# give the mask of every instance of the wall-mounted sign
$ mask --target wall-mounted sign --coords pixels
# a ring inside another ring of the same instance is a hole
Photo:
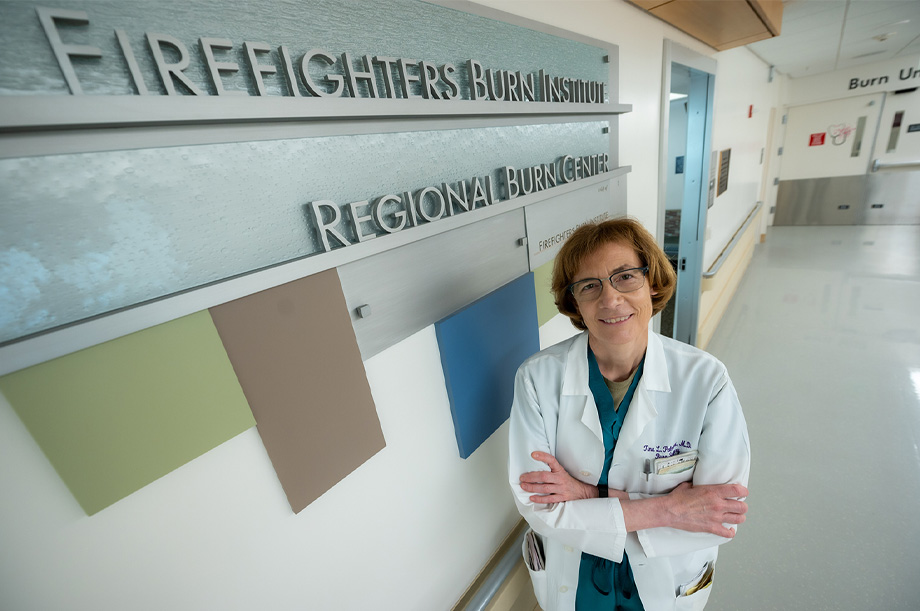
[[[273,41],[236,40],[223,36],[198,36],[193,40],[185,40],[173,33],[147,30],[140,37],[125,30],[131,23],[127,20],[113,31],[118,45],[118,56],[104,53],[90,31],[91,17],[87,11],[42,7],[35,7],[36,14],[71,95],[83,95],[84,86],[79,73],[103,71],[126,79],[126,87],[139,95],[264,96],[371,98],[445,100],[461,99],[481,101],[550,102],[602,104],[606,102],[606,83],[565,75],[554,75],[543,69],[532,71],[487,68],[479,60],[464,58],[462,64],[411,59],[381,54],[354,55],[352,51],[336,52],[321,48],[311,48],[309,41],[293,47]],[[145,75],[137,58],[149,54],[156,76]],[[282,85],[271,90],[265,84],[269,78]]]
[[[825,131],[820,133],[815,133],[810,135],[809,140],[809,146],[820,146],[825,144],[825,139],[826,135]]]
[[[914,132],[920,132],[920,123],[916,124],[910,124],[907,129],[908,134],[909,133]]]
[[[349,203],[343,207],[348,215],[343,215],[338,204],[329,200],[312,201],[309,205],[317,234],[326,252],[337,246],[346,246],[415,226],[422,222],[431,222],[525,195],[553,188],[558,184],[564,184],[609,171],[607,154],[581,157],[566,155],[549,164],[541,164],[522,169],[506,166],[499,170],[500,189],[496,188],[491,175],[426,187],[413,192],[405,191],[402,195],[390,194],[379,196],[372,201],[366,200]],[[338,243],[330,242],[331,237]]]
[[[845,123],[829,126],[827,132],[830,135],[832,144],[836,146],[843,145],[851,134],[857,129],[852,126],[850,126]]]
[[[616,103],[616,48],[600,41],[555,35],[418,0],[393,0],[383,9],[377,0],[312,0],[308,3],[268,0],[255,9],[240,0],[63,1],[19,0],[5,3],[0,28],[0,128],[10,143],[0,156],[0,349],[32,337],[116,313],[141,328],[162,312],[154,303],[166,298],[185,314],[286,281],[486,220],[508,209],[527,206],[573,189],[571,184],[589,176],[594,182],[616,166],[616,126],[608,117],[630,109]],[[130,140],[112,126],[131,125]],[[460,215],[453,223],[429,224]]]
[[[606,220],[624,210],[617,210],[612,206],[612,202],[625,202],[626,180],[612,179],[594,185],[586,186],[557,197],[525,208],[530,268],[534,270],[552,261],[567,238],[577,229],[584,224]]]
[[[727,189],[730,163],[731,149],[726,149],[719,152],[719,168],[718,177],[717,196],[723,194]]]

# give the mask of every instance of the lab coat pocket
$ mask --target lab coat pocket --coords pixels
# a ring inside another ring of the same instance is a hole
[[[689,583],[679,586],[676,608],[677,611],[701,611],[705,606],[712,590],[715,563],[712,561],[707,563],[695,577]]]
[[[655,494],[666,494],[670,492],[680,484],[684,482],[691,482],[693,477],[694,470],[692,469],[681,473],[671,474],[650,474],[649,479],[650,493]]]
[[[539,605],[542,609],[547,608],[547,577],[544,545],[541,537],[531,529],[527,529],[522,545],[522,556],[529,573],[536,598]]]

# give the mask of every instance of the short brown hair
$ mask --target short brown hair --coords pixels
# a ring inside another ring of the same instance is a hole
[[[570,235],[556,256],[552,274],[551,288],[558,310],[570,318],[576,328],[583,330],[587,328],[568,287],[576,280],[574,276],[585,259],[608,243],[619,243],[633,248],[640,260],[643,267],[648,266],[647,279],[650,289],[658,293],[652,296],[653,315],[661,311],[672,296],[676,287],[676,275],[669,260],[652,235],[635,219],[624,217],[601,222],[583,225]]]

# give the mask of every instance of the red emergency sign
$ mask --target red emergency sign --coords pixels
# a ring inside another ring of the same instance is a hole
[[[825,139],[826,133],[816,133],[810,135],[810,139],[809,146],[819,146],[825,144]]]

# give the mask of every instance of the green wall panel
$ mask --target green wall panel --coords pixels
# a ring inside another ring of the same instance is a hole
[[[87,514],[93,514],[255,425],[254,419],[208,312],[203,311],[4,376],[0,380],[1,390]]]

